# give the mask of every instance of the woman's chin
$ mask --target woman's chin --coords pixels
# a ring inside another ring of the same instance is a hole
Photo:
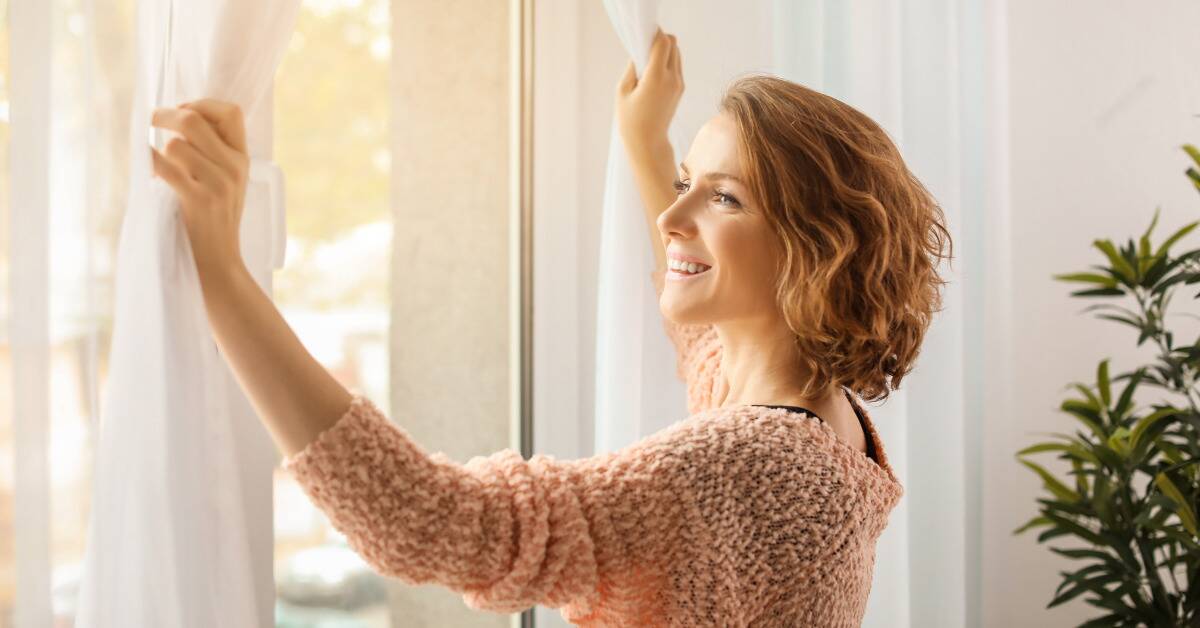
[[[659,309],[664,318],[678,324],[703,324],[708,322],[704,314],[707,309],[701,304],[692,299],[681,298],[670,296],[665,291],[659,302]]]

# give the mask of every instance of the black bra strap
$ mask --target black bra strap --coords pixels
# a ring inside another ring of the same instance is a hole
[[[750,404],[755,406],[790,410],[795,412],[806,413],[822,421],[821,417],[814,412],[806,408],[798,406],[766,404]]]
[[[849,396],[849,392],[846,391],[847,399],[850,400],[863,431],[866,438],[867,456],[878,463],[874,442],[866,425],[865,418],[857,405]],[[767,404],[750,404],[755,406],[784,409],[796,412],[805,413],[818,419],[824,422],[824,420],[814,412],[806,408],[798,406]]]

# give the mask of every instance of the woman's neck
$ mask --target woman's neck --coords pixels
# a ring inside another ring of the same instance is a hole
[[[773,404],[812,407],[827,403],[832,392],[817,397],[807,397],[801,394],[799,383],[805,381],[808,375],[796,359],[793,334],[781,320],[755,320],[751,319],[713,324],[722,346],[720,371],[727,383],[727,395],[719,402],[720,407],[754,404]]]

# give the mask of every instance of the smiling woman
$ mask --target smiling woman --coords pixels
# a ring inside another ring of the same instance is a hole
[[[725,403],[784,397],[831,410],[830,415],[850,415],[834,388],[844,385],[870,401],[883,400],[911,369],[925,332],[940,304],[940,263],[952,256],[952,244],[938,203],[906,166],[885,132],[866,116],[831,97],[773,76],[740,78],[726,90],[719,113],[700,129],[673,185],[676,195],[670,198],[664,172],[672,155],[665,131],[681,90],[679,53],[672,36],[657,37],[644,78],[634,90],[626,74],[618,88],[619,97],[629,103],[616,109],[648,214],[655,222],[654,246],[659,263],[680,288],[665,291],[660,303],[664,316],[682,324],[718,323],[726,350],[724,368],[731,385]],[[713,267],[703,275],[676,270],[678,262],[663,263],[663,250],[670,259]],[[656,111],[635,115],[638,107]],[[764,346],[781,348],[764,354]]]

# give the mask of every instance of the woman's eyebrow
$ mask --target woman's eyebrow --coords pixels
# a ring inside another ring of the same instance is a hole
[[[711,172],[701,176],[711,179],[728,179],[744,186],[747,185],[740,178],[731,174],[720,172]],[[689,174],[688,169],[685,163],[681,162],[679,165],[684,174]]]

